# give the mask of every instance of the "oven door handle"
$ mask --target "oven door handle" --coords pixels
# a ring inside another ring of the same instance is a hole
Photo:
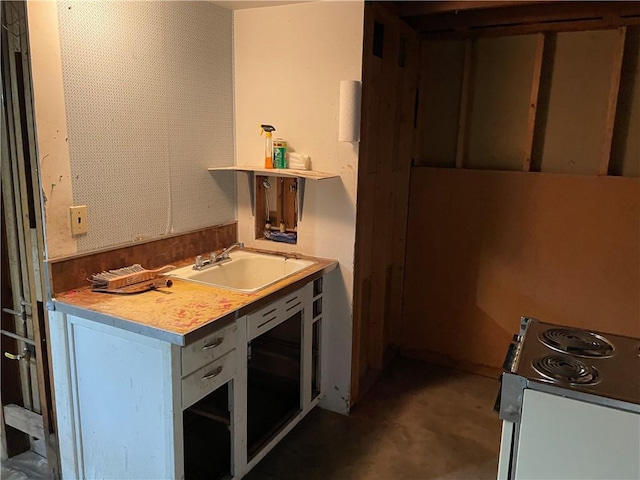
[[[513,342],[509,344],[505,358],[502,366],[504,371],[511,372],[513,373],[513,369],[518,348],[518,344]]]

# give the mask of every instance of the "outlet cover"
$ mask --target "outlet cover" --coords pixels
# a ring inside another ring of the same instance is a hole
[[[71,232],[73,236],[84,234],[86,234],[88,230],[87,215],[87,208],[85,204],[80,206],[74,206],[70,207]]]

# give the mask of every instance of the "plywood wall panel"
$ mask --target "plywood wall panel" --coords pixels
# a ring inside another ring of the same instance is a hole
[[[520,36],[480,39],[475,42],[476,60],[472,82],[474,92],[469,129],[469,146],[466,165],[469,168],[482,168],[502,170],[522,170],[523,159],[526,155],[526,137],[532,77],[536,47],[536,38],[533,34]]]
[[[412,173],[401,348],[415,352],[435,352],[457,361],[499,368],[511,335],[517,331],[520,315],[530,315],[549,322],[626,335],[640,337],[640,179],[634,178],[551,175],[535,173],[417,168]]]
[[[610,162],[610,175],[640,176],[640,28],[628,28],[619,94],[619,99]]]
[[[465,41],[423,41],[421,45],[420,88],[420,106],[418,124],[420,131],[417,164],[423,166],[454,166],[457,140],[456,134],[458,125],[463,71],[465,52]]]
[[[541,168],[542,172],[594,175],[598,174],[604,137],[606,115],[615,47],[618,37],[617,30],[558,33],[557,38],[554,65],[551,82],[549,107],[542,151],[542,163]]]

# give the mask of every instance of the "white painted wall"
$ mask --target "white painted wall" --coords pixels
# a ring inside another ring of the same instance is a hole
[[[62,67],[57,16],[57,6],[55,2],[27,2],[27,8],[32,76],[34,96],[34,118],[37,131],[38,157],[45,212],[46,245],[48,258],[62,257],[77,253],[77,241],[70,235],[69,206],[73,204],[73,197],[69,154]]]
[[[292,150],[310,155],[313,170],[340,174],[340,178],[321,181],[307,181],[302,221],[298,224],[298,244],[290,245],[254,239],[254,218],[251,212],[248,186],[243,173],[238,182],[238,206],[239,240],[252,247],[305,254],[336,259],[341,263],[339,271],[330,275],[326,290],[333,300],[324,307],[323,344],[330,347],[330,354],[323,357],[323,389],[327,395],[320,404],[325,408],[344,413],[348,411],[350,388],[353,278],[358,154],[358,144],[338,142],[339,86],[340,80],[361,80],[364,2],[321,2],[234,11],[236,151],[238,165],[259,165],[263,163],[264,137],[259,136],[259,124],[273,124],[277,130],[274,136],[284,138]]]

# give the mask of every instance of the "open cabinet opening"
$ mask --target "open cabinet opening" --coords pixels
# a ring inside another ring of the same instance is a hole
[[[250,345],[250,357],[248,363],[248,385],[247,440],[248,454],[249,460],[301,411],[301,369],[302,311],[299,311],[282,323],[253,340]]]
[[[199,479],[203,478],[212,479],[227,478],[231,476],[231,445],[229,387],[229,381],[183,412],[184,437],[185,479]]]
[[[264,239],[292,244],[297,244],[298,196],[298,178],[257,175],[256,180],[256,190],[255,195],[256,205],[255,239]]]

